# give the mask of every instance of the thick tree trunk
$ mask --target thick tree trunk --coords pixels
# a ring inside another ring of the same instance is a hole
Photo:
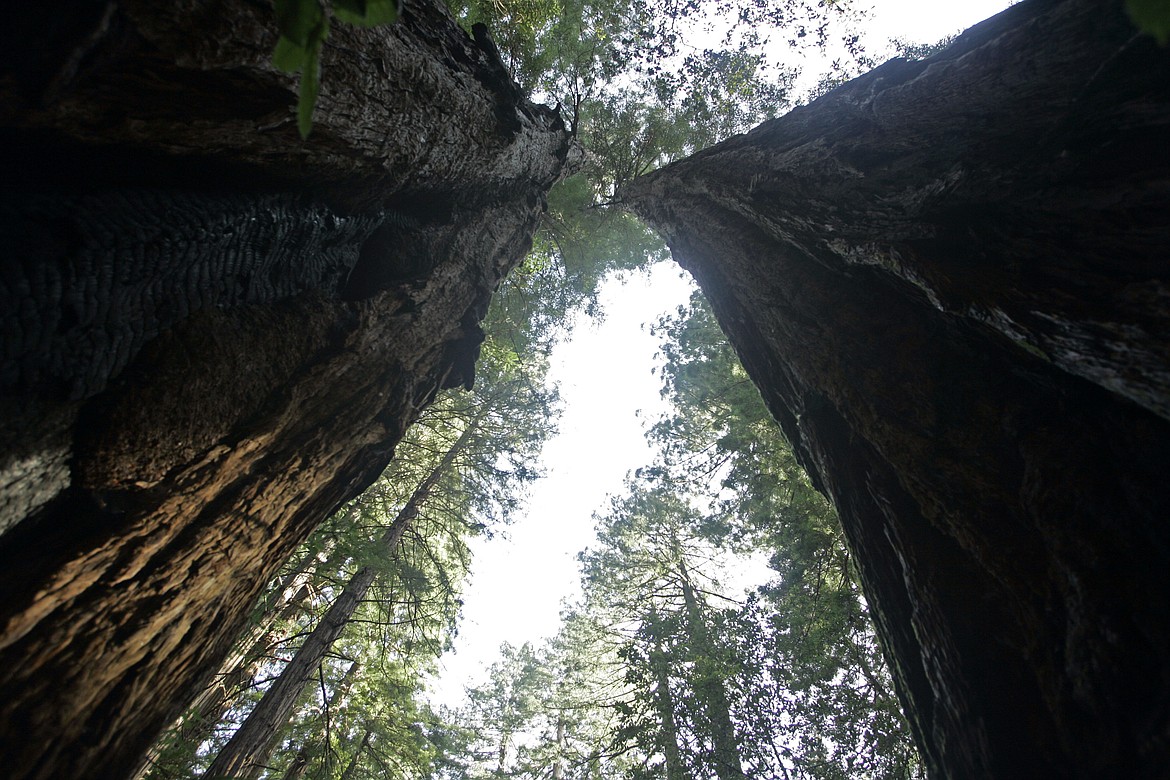
[[[526,249],[546,192],[574,148],[558,115],[520,99],[489,44],[463,35],[437,3],[412,0],[401,23],[371,31],[336,26],[323,54],[323,81],[312,139],[302,144],[294,128],[295,79],[271,68],[274,27],[269,4],[222,0],[151,3],[140,0],[65,0],[12,10],[0,45],[0,231],[6,251],[0,271],[0,529],[0,693],[0,720],[7,735],[0,756],[9,778],[120,777],[218,666],[264,584],[320,519],[377,477],[405,428],[441,387],[470,383],[489,292]]]
[[[1156,777],[1170,764],[1170,443],[1170,51],[1135,33],[1117,2],[1033,0],[973,28],[945,51],[924,62],[893,61],[790,114],[638,181],[625,194],[630,206],[664,234],[678,260],[692,271],[801,460],[838,509],[927,764],[935,777]]]

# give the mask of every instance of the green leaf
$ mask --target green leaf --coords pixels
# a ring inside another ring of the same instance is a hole
[[[338,19],[346,23],[367,27],[396,22],[399,15],[399,5],[397,0],[333,0],[333,10]]]
[[[322,41],[318,41],[308,51],[303,67],[298,100],[297,113],[298,129],[302,139],[307,139],[311,131],[312,125],[312,116],[319,90],[319,55]]]
[[[1170,0],[1126,0],[1126,9],[1132,20],[1140,30],[1151,35],[1162,45],[1170,44]]]
[[[281,35],[273,52],[272,61],[275,66],[286,73],[293,73],[301,71],[308,56],[308,51],[303,47]]]
[[[311,48],[312,40],[325,21],[324,12],[318,0],[275,0],[275,10],[278,27],[283,37],[304,49]]]
[[[276,0],[276,8],[281,34],[273,53],[273,64],[284,72],[301,72],[297,109],[297,125],[302,139],[307,139],[312,127],[312,115],[319,92],[320,62],[320,52],[329,32],[329,21],[317,0]]]

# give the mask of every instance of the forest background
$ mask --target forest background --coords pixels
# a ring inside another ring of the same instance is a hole
[[[832,509],[808,483],[701,299],[671,265],[662,243],[618,207],[623,183],[791,108],[891,55],[926,56],[939,39],[996,10],[997,3],[926,37],[875,41],[873,17],[846,3],[554,3],[524,0],[461,4],[453,9],[468,28],[485,23],[518,82],[535,99],[559,103],[589,153],[583,170],[557,186],[532,252],[494,301],[475,391],[447,395],[415,426],[380,481],[330,520],[291,561],[255,608],[255,619],[214,682],[152,751],[140,774],[155,777],[563,777],[567,778],[916,777],[921,771]],[[457,640],[458,655],[487,671],[458,695],[451,693],[471,674],[443,658]],[[625,334],[593,345],[604,316]],[[563,422],[584,404],[571,394],[593,402],[590,423]],[[534,552],[527,559],[502,541],[530,535]],[[596,387],[587,380],[624,371],[630,384]],[[594,447],[554,438],[558,429],[590,434]],[[630,313],[652,319],[648,333],[631,332]],[[631,415],[640,408],[647,427],[645,444]],[[437,699],[427,692],[438,674],[447,693]],[[640,371],[643,384],[660,403],[634,392]],[[469,626],[455,640],[461,609]],[[522,634],[514,618],[535,618]]]

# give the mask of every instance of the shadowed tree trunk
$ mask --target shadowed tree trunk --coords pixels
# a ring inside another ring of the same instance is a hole
[[[790,114],[637,181],[623,194],[629,206],[664,234],[679,262],[692,271],[804,465],[837,506],[926,762],[935,777],[1158,777],[1170,764],[1170,413],[1170,51],[1135,33],[1117,2],[1040,0],[1021,4],[969,31],[945,51],[923,62],[893,61]]]
[[[363,736],[353,753],[345,769],[338,780],[351,780],[355,777],[360,765],[360,761],[369,744],[373,734],[372,730],[368,726],[364,731]]]
[[[424,0],[410,3],[404,23],[372,32],[336,29],[324,53],[324,80],[312,140],[300,143],[293,118],[293,81],[268,65],[275,35],[266,3],[65,0],[13,9],[0,33],[0,233],[5,251],[0,276],[0,588],[0,716],[3,765],[10,778],[120,777],[221,661],[264,582],[322,517],[377,476],[403,429],[440,386],[469,382],[487,294],[524,251],[544,195],[572,148],[558,116],[520,101],[487,42],[472,43]],[[1170,53],[1135,35],[1116,2],[1034,0],[1012,8],[925,63],[891,63],[784,118],[637,182],[625,195],[694,273],[801,459],[838,507],[927,763],[937,776],[1160,776],[1170,761],[1170,573],[1168,271]]]
[[[6,734],[0,756],[9,778],[119,778],[221,663],[264,584],[319,521],[379,475],[404,429],[440,388],[470,383],[489,293],[527,249],[544,197],[575,147],[556,112],[522,101],[486,38],[469,39],[437,3],[413,0],[399,24],[367,31],[336,25],[323,54],[323,81],[311,140],[302,143],[294,127],[295,80],[269,65],[276,32],[268,3],[204,0],[175,3],[64,1],[13,9],[0,40],[0,234],[6,251],[0,271],[0,529],[0,721]]]

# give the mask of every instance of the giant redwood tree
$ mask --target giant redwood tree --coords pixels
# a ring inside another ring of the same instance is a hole
[[[1117,2],[1036,0],[1018,5],[967,32],[943,52],[922,62],[892,61],[801,109],[637,181],[624,192],[629,206],[664,234],[677,260],[692,271],[803,464],[837,506],[927,765],[935,777],[1162,777],[1170,763],[1170,350],[1170,51],[1136,32]]]
[[[269,64],[276,36],[267,4],[232,0],[58,0],[8,11],[0,36],[0,187],[2,362],[0,366],[0,759],[8,777],[118,777],[222,659],[261,585],[321,517],[377,476],[403,429],[439,387],[471,381],[482,312],[491,289],[525,250],[544,197],[575,148],[557,114],[521,100],[484,35],[468,38],[429,0],[411,0],[400,24],[368,31],[336,27],[326,43],[314,131],[306,143],[296,133],[294,80]],[[782,118],[630,185],[626,203],[662,232],[701,285],[800,458],[838,507],[925,759],[937,777],[1158,776],[1170,762],[1170,485],[1170,271],[1170,53],[1134,31],[1117,0],[1030,0],[977,27],[926,62],[892,62]]]
[[[262,586],[318,522],[380,474],[403,430],[440,388],[472,383],[482,318],[492,289],[526,251],[546,193],[576,148],[557,113],[522,100],[485,35],[467,36],[438,3],[411,0],[399,24],[371,29],[335,26],[322,51],[323,74],[311,138],[302,143],[296,126],[296,80],[270,64],[277,31],[270,5],[228,0],[170,3],[63,0],[7,12],[0,83],[3,260],[0,275],[3,357],[0,372],[0,504],[6,531],[0,539],[0,763],[12,778],[121,777],[224,657]]]

